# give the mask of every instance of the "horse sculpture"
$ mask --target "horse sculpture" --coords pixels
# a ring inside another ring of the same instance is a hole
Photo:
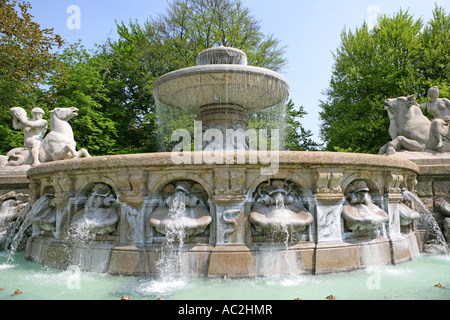
[[[428,118],[424,116],[414,96],[413,95],[406,97],[401,97],[393,99],[387,99],[384,103],[385,108],[388,112],[390,122],[389,133],[392,139],[392,140],[385,145],[379,150],[379,154],[391,155],[402,149],[419,152],[423,151],[427,148],[427,143],[430,137],[430,132],[431,122]]]
[[[49,113],[51,113],[50,122],[50,131],[42,142],[39,157],[41,162],[47,162],[68,159],[86,157],[91,157],[86,149],[81,149],[80,151],[76,151],[76,143],[74,139],[73,131],[68,121],[72,118],[78,115],[79,108],[71,107],[69,108],[56,108]]]
[[[68,159],[86,157],[91,157],[87,150],[83,149],[76,151],[76,143],[74,139],[73,131],[68,121],[72,118],[78,115],[78,109],[74,107],[69,108],[56,108],[50,112],[51,116],[50,121],[50,132],[42,139],[46,131],[35,133],[42,136],[37,140],[42,140],[39,144],[31,146],[26,144],[24,148],[16,148],[8,152],[6,156],[0,156],[0,167],[19,167],[26,165],[35,165],[40,163]],[[36,121],[40,119],[27,119],[25,110],[19,107],[11,108],[11,113],[13,117],[13,124],[16,129],[24,128],[24,133],[29,135],[24,138],[33,139],[33,131],[27,130],[37,126]],[[38,159],[31,158],[31,147],[38,148]],[[45,124],[44,130],[46,130],[46,121],[42,120]]]

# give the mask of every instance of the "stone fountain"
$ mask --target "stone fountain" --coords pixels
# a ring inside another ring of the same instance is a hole
[[[179,259],[166,262],[170,264],[180,263],[178,275],[190,277],[250,277],[272,274],[271,266],[275,260],[282,263],[281,273],[314,274],[354,270],[376,264],[389,264],[407,261],[418,255],[421,247],[420,239],[413,226],[418,214],[403,202],[402,190],[413,190],[417,183],[418,165],[406,159],[376,155],[321,152],[299,152],[256,150],[247,139],[240,139],[239,134],[247,134],[247,114],[282,103],[289,97],[289,85],[281,75],[267,69],[248,66],[245,53],[233,48],[217,47],[199,53],[197,66],[168,73],[155,82],[154,94],[159,104],[183,109],[197,115],[203,137],[192,152],[188,150],[166,153],[120,155],[69,159],[39,164],[28,169],[27,174],[34,199],[47,205],[34,210],[33,235],[28,241],[25,254],[27,259],[49,266],[63,268],[76,264],[84,270],[124,275],[161,274],[165,269],[161,267],[170,249]],[[176,162],[173,158],[182,154],[184,161]],[[228,137],[216,143],[220,135]],[[212,135],[216,138],[212,147]]]

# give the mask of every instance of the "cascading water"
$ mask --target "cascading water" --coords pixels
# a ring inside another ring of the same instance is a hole
[[[34,217],[45,208],[48,206],[48,200],[46,197],[42,197],[33,204],[32,202],[29,202],[15,222],[10,228],[11,231],[6,240],[5,248],[10,248],[8,255],[7,263],[12,263],[14,259],[14,255],[19,248],[23,239],[26,235],[27,230],[31,225]]]
[[[438,254],[439,253],[448,253],[448,247],[443,234],[437,222],[432,213],[428,209],[418,196],[411,192],[407,190],[403,190],[403,196],[405,200],[409,202],[412,208],[421,214],[421,216],[418,222],[415,222],[423,225],[427,231],[425,240],[424,249],[425,252]]]
[[[275,197],[276,213],[276,218],[279,219],[280,224],[279,225],[279,232],[283,235],[285,240],[284,241],[285,249],[287,250],[288,249],[290,234],[288,227],[288,225],[286,222],[285,205],[284,198],[283,194],[281,192],[277,193]]]
[[[95,234],[92,233],[90,228],[88,224],[83,224],[72,224],[68,231],[67,235],[65,240],[68,245],[66,245],[65,250],[69,258],[69,263],[74,266],[81,267],[83,266],[83,249],[89,247],[89,242],[95,240]]]
[[[184,222],[182,218],[186,210],[186,194],[182,191],[176,191],[173,197],[172,203],[169,209],[168,217],[172,222],[167,225],[166,224],[164,241],[162,245],[162,256],[156,265],[158,274],[163,281],[172,281],[182,276],[185,272],[184,267],[185,265],[183,252],[186,235]]]
[[[286,149],[285,143],[286,145],[285,129],[287,125],[287,121],[286,117],[287,113],[287,103],[282,103],[263,110],[259,110],[256,112],[248,115],[249,123],[248,128],[258,130],[267,130],[268,134],[268,139],[273,139],[270,135],[272,130],[279,130],[278,135],[278,139],[279,151]],[[271,144],[268,140],[265,147],[270,149]],[[261,146],[261,140],[259,147],[261,151],[265,148]]]
[[[299,269],[295,251],[288,250],[292,239],[295,235],[295,230],[289,227],[289,217],[288,210],[285,205],[285,195],[281,192],[276,192],[273,197],[275,204],[274,217],[277,221],[277,226],[267,237],[271,243],[270,250],[262,252],[259,256],[259,260],[258,264],[262,274],[266,276],[275,277],[286,275],[295,275],[301,273],[301,266]],[[276,259],[273,258],[275,254],[278,255]],[[279,250],[280,244],[283,249]]]
[[[3,201],[3,202],[0,209],[0,250],[4,247],[4,243],[5,241],[4,237],[8,237],[8,229],[13,221],[17,218],[18,212],[18,208],[16,200],[12,199],[11,199]]]

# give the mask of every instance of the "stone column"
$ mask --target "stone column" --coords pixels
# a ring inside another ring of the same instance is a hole
[[[319,169],[317,178],[316,179],[316,221],[317,231],[316,235],[317,243],[324,242],[338,242],[342,241],[342,231],[340,215],[344,201],[344,197],[341,185],[343,178],[343,173],[335,170]]]
[[[216,244],[211,254],[208,272],[208,277],[212,278],[248,276],[254,274],[254,258],[246,244],[246,236],[250,231],[250,227],[248,221],[248,212],[245,211],[247,198],[244,194],[245,174],[245,169],[215,168],[215,181],[216,195],[213,197],[212,202],[215,208],[216,222]]]
[[[402,200],[401,188],[400,187],[404,179],[402,175],[394,173],[390,173],[385,176],[385,182],[384,209],[389,215],[389,222],[387,231],[389,238],[393,239],[401,237],[401,230],[399,210],[399,204]]]
[[[250,276],[254,273],[254,258],[249,249],[245,244],[245,240],[248,227],[247,218],[247,214],[244,209],[246,201],[246,196],[220,197],[214,197],[216,212],[216,245],[211,254],[208,273],[208,277],[212,278]]]
[[[63,177],[59,179],[53,179],[52,184],[55,191],[54,203],[57,209],[55,237],[60,240],[64,240],[68,235],[71,220],[74,213],[73,210],[76,204],[76,200],[73,193],[75,182],[74,180],[68,177]]]
[[[344,203],[344,196],[342,188],[342,184],[344,176],[342,171],[330,168],[321,168],[317,170],[315,185],[316,201],[316,222],[317,229],[316,248],[314,266],[314,272],[317,274],[326,273],[334,269],[347,270],[352,270],[358,267],[358,252],[356,246],[349,244],[347,245],[342,242],[342,228],[341,217],[342,207]]]
[[[387,232],[391,247],[391,260],[393,264],[410,260],[411,256],[410,247],[406,238],[402,235],[401,230],[399,208],[399,204],[402,200],[401,186],[404,181],[404,176],[401,174],[396,172],[392,172],[385,175],[384,201],[383,202],[384,210],[388,213],[389,217]]]

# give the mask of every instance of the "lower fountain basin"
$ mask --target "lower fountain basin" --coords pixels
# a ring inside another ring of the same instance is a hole
[[[251,277],[268,273],[262,261],[270,255],[274,258],[286,251],[293,257],[296,273],[320,273],[352,270],[368,266],[364,259],[366,246],[378,246],[383,254],[382,263],[406,261],[414,257],[420,247],[420,239],[416,231],[409,229],[407,233],[402,233],[399,214],[402,189],[413,190],[419,168],[410,161],[390,157],[361,154],[318,152],[275,152],[266,154],[273,162],[263,164],[252,160],[261,158],[259,152],[237,151],[233,159],[226,153],[222,162],[213,165],[198,160],[211,153],[195,152],[187,153],[184,164],[174,164],[171,153],[106,156],[60,161],[34,166],[27,173],[35,200],[52,192],[55,209],[56,229],[53,233],[36,233],[28,242],[25,258],[44,264],[67,266],[71,249],[81,251],[87,260],[82,263],[84,270],[128,275],[158,273],[156,266],[164,253],[162,246],[165,236],[158,224],[172,224],[165,214],[159,216],[158,209],[164,207],[168,198],[180,186],[184,186],[192,197],[192,209],[202,202],[206,214],[189,218],[199,219],[184,243],[183,253],[190,262],[186,267],[199,277]],[[93,241],[86,242],[81,249],[72,244],[68,235],[76,213],[82,213],[97,184],[107,185],[111,191],[107,208],[115,208],[118,217],[115,227]],[[384,233],[378,233],[376,238],[362,238],[360,234],[344,228],[343,208],[345,200],[344,191],[354,180],[364,180],[375,206],[387,213],[388,219],[379,223],[389,226]],[[288,221],[297,235],[284,244],[275,244],[254,231],[259,222],[275,225],[282,224],[276,210],[263,217],[251,213],[266,214],[264,210],[255,210],[256,196],[271,184],[279,189],[286,189],[287,200],[285,209],[291,211]],[[297,210],[293,204],[301,203],[305,211]],[[60,263],[52,258],[61,254]],[[277,170],[261,171],[270,167]]]
[[[187,236],[191,236],[199,234],[205,231],[205,230],[212,221],[212,219],[209,215],[205,215],[194,218],[188,217],[182,217],[178,219],[172,219],[166,217],[166,212],[155,212],[150,220],[150,224],[159,232],[163,234],[167,234],[168,230],[180,230]]]
[[[415,210],[414,210],[402,203],[401,203],[399,207],[400,221],[400,222],[402,226],[406,226],[410,224],[414,221],[420,218],[420,214]]]
[[[262,233],[265,235],[269,235],[279,231],[290,232],[300,232],[302,231],[313,222],[313,216],[308,212],[300,207],[295,207],[293,208],[289,206],[284,209],[278,209],[273,207],[268,207],[252,208],[253,212],[250,213],[249,219],[255,227],[257,231]]]
[[[371,206],[365,205],[358,204],[354,205],[345,205],[343,212],[343,218],[349,229],[354,230],[363,230],[372,229],[385,223],[389,221],[389,217],[387,213],[380,209],[376,206]]]

